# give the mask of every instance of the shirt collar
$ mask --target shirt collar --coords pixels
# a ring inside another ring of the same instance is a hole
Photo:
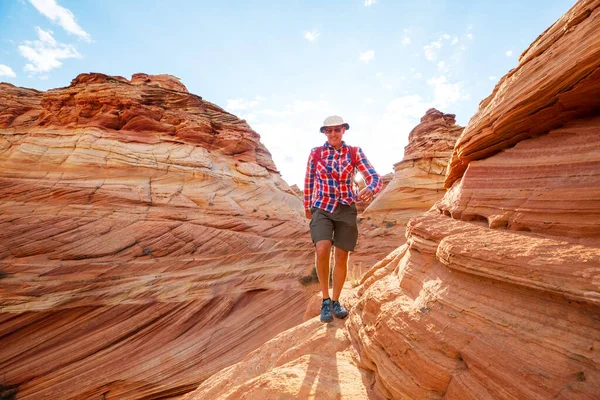
[[[335,148],[328,143],[328,141],[327,140],[323,146],[327,148],[335,151]],[[346,141],[342,141],[342,148],[347,147],[348,147],[345,142]]]

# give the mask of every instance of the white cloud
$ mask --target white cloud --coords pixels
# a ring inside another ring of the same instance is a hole
[[[404,35],[401,41],[402,46],[406,46],[410,44],[411,44],[411,40],[409,36],[410,31],[408,29],[404,29]]]
[[[74,14],[68,9],[57,4],[55,0],[29,0],[32,5],[42,14],[59,25],[69,33],[75,35],[88,42],[92,41],[90,35],[79,26],[75,20]]]
[[[458,36],[455,36],[452,41],[451,44],[452,45],[456,45],[458,42],[459,41]]]
[[[364,5],[366,7],[367,7],[371,6],[377,2],[376,0],[365,0]]]
[[[423,78],[422,77],[422,73],[418,72],[414,74],[413,77],[417,79]]]
[[[441,37],[441,39],[448,40],[449,40],[451,36],[448,34],[444,33]]]
[[[365,99],[365,103],[370,104],[371,104],[375,101],[370,97],[368,97]]]
[[[467,48],[463,45],[461,45],[460,48],[460,50],[465,51],[466,49]]]
[[[448,72],[449,67],[448,67],[444,61],[440,61],[439,63],[438,61],[437,68],[440,70],[444,72]]]
[[[495,76],[489,76],[489,80],[495,80],[498,78]]]
[[[513,51],[511,50],[509,50],[505,52],[505,54],[507,57],[511,57],[513,53]]]
[[[383,86],[386,90],[390,90],[392,89],[392,85],[388,84],[384,84]]]
[[[317,39],[318,36],[320,36],[320,34],[317,29],[312,30],[314,31],[309,32],[307,31],[304,36],[307,40],[311,41],[311,42]]]
[[[264,98],[260,96],[256,96],[253,100],[247,101],[241,98],[227,100],[227,104],[225,108],[230,111],[244,110],[248,110],[253,108],[257,106],[260,102],[264,100]]]
[[[35,27],[40,40],[34,41],[25,41],[23,45],[17,46],[21,55],[31,62],[24,67],[25,71],[37,74],[44,72],[48,72],[53,69],[60,67],[62,64],[61,59],[76,58],[81,58],[81,56],[73,46],[59,43],[53,38],[51,31],[45,31],[38,27]]]
[[[383,73],[382,72],[378,72],[377,71],[376,76],[379,77],[383,76]]]
[[[442,46],[442,42],[443,41],[440,40],[433,42],[428,45],[424,46],[425,54],[426,58],[431,61],[435,60],[437,57],[437,53]]]
[[[473,29],[473,25],[468,25],[467,28],[468,30],[472,30]]]
[[[361,53],[359,59],[367,63],[374,58],[374,54],[375,54],[374,50],[370,50],[363,53]]]
[[[473,35],[470,33],[469,33],[465,36],[469,39],[472,40],[473,39]]]
[[[292,106],[291,105],[291,110],[295,113],[304,113],[318,108],[320,106],[318,105],[323,105],[327,103],[325,100],[321,100],[317,102],[316,101],[306,100],[308,101],[302,100],[294,100],[294,102]]]
[[[433,87],[433,94],[434,98],[433,102],[436,107],[446,108],[451,104],[458,102],[458,101],[468,99],[469,96],[465,93],[462,87],[462,83],[448,83],[446,77],[442,75],[442,76],[430,78],[427,82],[429,85]]]
[[[379,174],[384,174],[391,171],[393,165],[401,161],[404,154],[404,148],[408,142],[408,134],[418,123],[427,110],[432,107],[432,103],[424,102],[419,95],[409,95],[396,98],[389,102],[385,108],[383,114],[374,115],[369,119],[373,122],[363,128],[366,134],[363,139],[356,144],[361,146]],[[376,135],[376,141],[372,140],[373,135]],[[357,130],[362,128],[357,125]],[[385,147],[380,145],[386,143]]]
[[[16,77],[16,75],[14,71],[8,66],[1,64],[0,65],[0,77],[4,76],[9,77]]]

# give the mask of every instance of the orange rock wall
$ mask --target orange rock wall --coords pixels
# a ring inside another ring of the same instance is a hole
[[[409,220],[405,242],[367,272],[356,291],[343,299],[351,308],[346,323],[337,320],[321,330],[314,330],[315,318],[275,338],[244,359],[253,369],[237,364],[205,381],[188,399],[200,399],[204,393],[219,399],[236,392],[249,399],[256,393],[275,396],[279,387],[289,398],[303,392],[309,399],[336,399],[343,393],[354,393],[356,398],[417,399],[597,399],[600,392],[600,207],[600,56],[600,1],[580,1],[532,44],[522,57],[518,66],[502,79],[490,97],[483,101],[455,146],[446,181],[450,191],[428,211]],[[254,365],[250,360],[260,354],[268,360]],[[335,350],[322,351],[323,342],[328,342]],[[301,350],[295,343],[313,343]]]
[[[600,391],[600,279],[600,196],[600,57],[600,1],[580,1],[531,45],[521,58],[519,66],[504,77],[470,122],[455,147],[446,181],[449,191],[430,211],[412,219],[407,226],[407,244],[374,268],[364,278],[347,326],[352,343],[360,355],[359,366],[374,372],[377,390],[385,398],[506,399],[595,399]]]
[[[405,225],[410,218],[427,210],[443,197],[445,190],[443,186],[445,172],[454,146],[463,128],[455,124],[455,116],[451,114],[445,114],[435,109],[430,109],[421,119],[420,123],[409,133],[409,142],[405,149],[403,160],[395,165],[395,169],[392,181],[381,194],[363,213],[363,217],[369,217],[379,220]]]
[[[314,260],[302,203],[280,177],[258,135],[245,122],[191,93],[175,77],[137,74],[130,80],[98,74],[81,74],[68,87],[41,92],[0,83],[0,368],[4,386],[18,386],[18,399],[104,398],[109,399],[176,396],[191,390],[213,373],[234,363],[274,335],[301,322],[307,297],[297,279],[309,272]]]
[[[360,216],[360,226],[362,235],[359,239],[359,253],[352,258],[364,272],[387,254],[405,242],[405,228],[409,219],[429,209],[442,198],[446,191],[444,187],[444,176],[453,147],[463,128],[455,124],[455,115],[445,114],[435,109],[429,109],[419,123],[410,133],[403,160],[395,165],[391,180]]]

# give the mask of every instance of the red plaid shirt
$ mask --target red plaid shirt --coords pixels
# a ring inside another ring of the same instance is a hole
[[[315,166],[315,155],[319,148],[312,149],[308,160],[304,185],[304,208],[309,211],[311,207],[320,208],[328,212],[333,213],[339,203],[347,205],[353,204],[357,199],[357,194],[353,184],[355,169],[352,165],[351,147],[342,142],[341,150],[336,150],[326,142],[321,151],[321,162]],[[355,167],[361,172],[367,183],[367,187],[375,194],[381,190],[382,180],[368,160],[360,147],[356,150],[357,160]]]

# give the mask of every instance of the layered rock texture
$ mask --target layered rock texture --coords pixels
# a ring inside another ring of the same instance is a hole
[[[445,194],[444,183],[446,169],[456,141],[463,131],[463,127],[457,125],[453,114],[445,114],[435,109],[429,109],[421,119],[420,123],[410,132],[402,161],[394,165],[394,172],[393,179],[382,193],[367,208],[363,214],[364,218],[368,217],[379,220],[391,222],[405,226],[409,219],[431,208]]]
[[[307,295],[297,279],[309,272],[313,264],[313,251],[301,202],[280,176],[258,135],[243,121],[186,90],[185,86],[173,76],[136,74],[131,80],[94,73],[79,75],[68,87],[41,92],[0,83],[0,369],[3,386],[18,388],[18,399],[119,399],[175,397],[189,391],[217,371],[236,362],[276,334],[301,322]]]
[[[362,231],[360,252],[355,259],[361,264],[369,267],[381,259],[381,254],[387,254],[405,242],[405,228],[410,218],[430,209],[437,201],[441,200],[445,193],[444,182],[446,169],[456,141],[464,129],[457,125],[453,114],[445,114],[435,109],[429,109],[421,119],[420,123],[410,132],[403,160],[394,165],[394,173],[387,179],[392,178],[384,189],[363,212],[360,217]]]
[[[600,388],[600,174],[600,0],[581,1],[531,44],[514,70],[501,79],[491,96],[483,101],[456,144],[445,182],[450,190],[430,210],[411,219],[407,226],[407,241],[367,272],[354,293],[348,293],[345,302],[352,307],[348,319],[323,327],[314,319],[277,337],[248,356],[243,364],[234,365],[207,380],[187,399],[214,398],[242,398],[297,397],[321,399],[348,398],[425,399],[597,399]]]

